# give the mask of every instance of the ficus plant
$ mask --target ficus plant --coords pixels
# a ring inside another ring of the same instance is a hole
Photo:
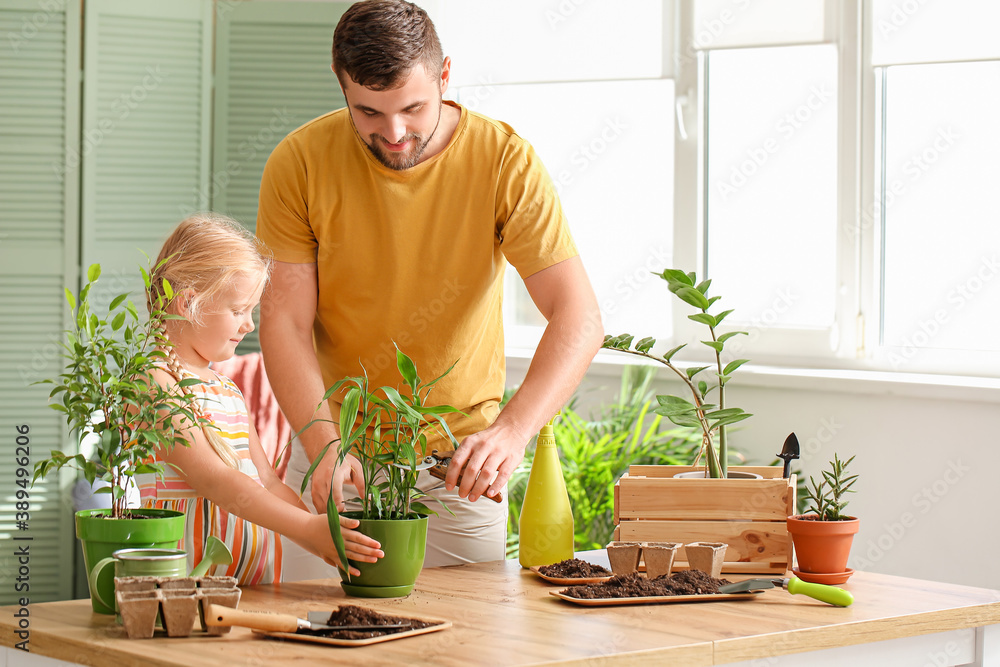
[[[435,433],[448,439],[455,450],[459,445],[443,415],[462,412],[449,405],[428,405],[428,396],[436,384],[450,373],[455,363],[440,376],[427,382],[422,381],[412,359],[396,347],[396,366],[405,389],[384,386],[371,390],[367,373],[362,369],[362,375],[343,378],[332,385],[325,393],[318,409],[337,393],[342,392],[339,414],[335,419],[314,419],[302,431],[319,422],[335,423],[340,437],[326,444],[305,475],[300,491],[304,493],[317,466],[332,447],[336,453],[338,466],[350,453],[359,459],[362,468],[363,494],[357,501],[360,506],[360,519],[403,520],[436,513],[422,501],[431,499],[447,509],[440,500],[427,495],[416,486],[421,458],[427,451],[428,436]],[[330,531],[342,562],[346,564],[346,553],[340,528],[339,513],[330,493],[327,509]],[[346,568],[340,568],[348,579]]]
[[[752,416],[744,410],[726,405],[725,388],[733,373],[749,360],[738,359],[723,363],[726,342],[738,335],[747,335],[744,331],[719,332],[718,328],[732,310],[709,312],[722,297],[709,295],[710,279],[698,281],[695,273],[666,268],[662,273],[655,274],[667,282],[668,288],[678,299],[700,311],[687,318],[708,328],[708,339],[699,342],[712,350],[715,363],[710,366],[679,367],[672,361],[678,352],[686,347],[686,343],[675,347],[662,355],[654,354],[652,350],[657,341],[649,336],[636,341],[632,334],[607,335],[602,347],[646,358],[666,366],[682,380],[690,393],[690,399],[672,395],[657,395],[658,406],[655,412],[666,417],[675,424],[700,429],[703,441],[694,465],[704,456],[710,478],[723,478],[727,477],[728,445],[726,427]]]
[[[173,293],[168,281],[164,281],[164,295],[151,304],[149,317],[141,314],[126,293],[112,298],[105,315],[94,312],[95,287],[101,275],[100,264],[92,264],[87,271],[87,283],[76,296],[67,288],[65,294],[72,316],[72,326],[65,333],[62,356],[66,361],[63,371],[57,378],[41,380],[38,384],[52,384],[50,407],[63,414],[71,432],[81,438],[91,432],[95,437],[95,455],[89,458],[82,453],[69,454],[56,450],[35,465],[33,482],[65,466],[78,469],[91,485],[99,478],[110,484],[95,491],[111,494],[111,518],[128,518],[130,514],[126,499],[127,486],[134,475],[144,473],[164,474],[163,464],[152,462],[156,449],[188,444],[183,432],[193,426],[211,425],[196,409],[196,397],[183,388],[202,382],[196,378],[185,379],[169,390],[156,383],[152,374],[156,363],[166,359],[165,347],[171,344],[159,332],[163,320],[180,318],[165,311]],[[150,272],[140,267],[147,294],[150,286]]]
[[[843,514],[848,502],[845,498],[846,494],[855,492],[852,487],[858,478],[857,474],[847,475],[847,466],[853,462],[855,455],[845,461],[841,461],[835,452],[834,460],[830,462],[830,470],[822,470],[822,478],[818,483],[811,475],[806,493],[806,500],[812,506],[807,509],[806,514],[815,514],[821,521],[836,521],[849,520],[855,518]]]

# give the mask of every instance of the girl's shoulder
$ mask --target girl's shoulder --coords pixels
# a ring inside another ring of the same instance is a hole
[[[236,383],[228,377],[219,373],[213,369],[212,371],[221,386],[226,389],[243,397],[242,392]]]

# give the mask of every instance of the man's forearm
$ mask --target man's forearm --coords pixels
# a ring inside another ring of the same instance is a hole
[[[325,404],[316,410],[325,392],[322,376],[310,335],[308,339],[279,319],[261,325],[260,342],[268,378],[280,406],[294,432],[298,432],[314,419],[332,419],[329,407]],[[316,422],[299,436],[309,460],[313,462],[325,445],[338,437],[337,429],[332,422]]]
[[[530,363],[525,379],[496,421],[522,433],[526,441],[546,423],[570,398],[582,379],[603,341],[604,334],[599,312],[594,309],[574,308],[556,314],[547,325]]]

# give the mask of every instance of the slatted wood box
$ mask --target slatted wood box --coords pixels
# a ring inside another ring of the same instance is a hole
[[[782,466],[731,466],[730,470],[760,474],[764,479],[706,479],[674,478],[675,474],[701,469],[689,466],[633,465],[614,487],[615,541],[722,542],[728,544],[722,573],[781,574],[792,567],[792,543],[786,527],[786,517],[795,513],[796,499],[796,479],[794,474],[788,479],[782,478]],[[688,563],[683,548],[678,554],[674,569],[685,569]]]

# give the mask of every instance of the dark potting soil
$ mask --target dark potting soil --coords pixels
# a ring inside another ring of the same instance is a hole
[[[389,625],[404,624],[402,628],[388,628],[384,630],[365,630],[361,631],[345,630],[313,630],[301,628],[297,630],[296,634],[344,639],[364,639],[429,627],[437,624],[414,619],[397,617],[380,613],[367,608],[351,605],[341,605],[324,623],[333,626],[358,625]]]
[[[576,558],[572,558],[549,565],[539,567],[538,571],[545,576],[557,578],[587,578],[605,576],[611,575],[611,572],[602,566],[590,563]]]
[[[614,576],[606,582],[570,587],[561,592],[565,595],[580,599],[594,599],[689,595],[717,594],[719,587],[731,583],[727,580],[714,578],[701,570],[687,570],[668,575],[663,575],[651,580],[637,572]]]

